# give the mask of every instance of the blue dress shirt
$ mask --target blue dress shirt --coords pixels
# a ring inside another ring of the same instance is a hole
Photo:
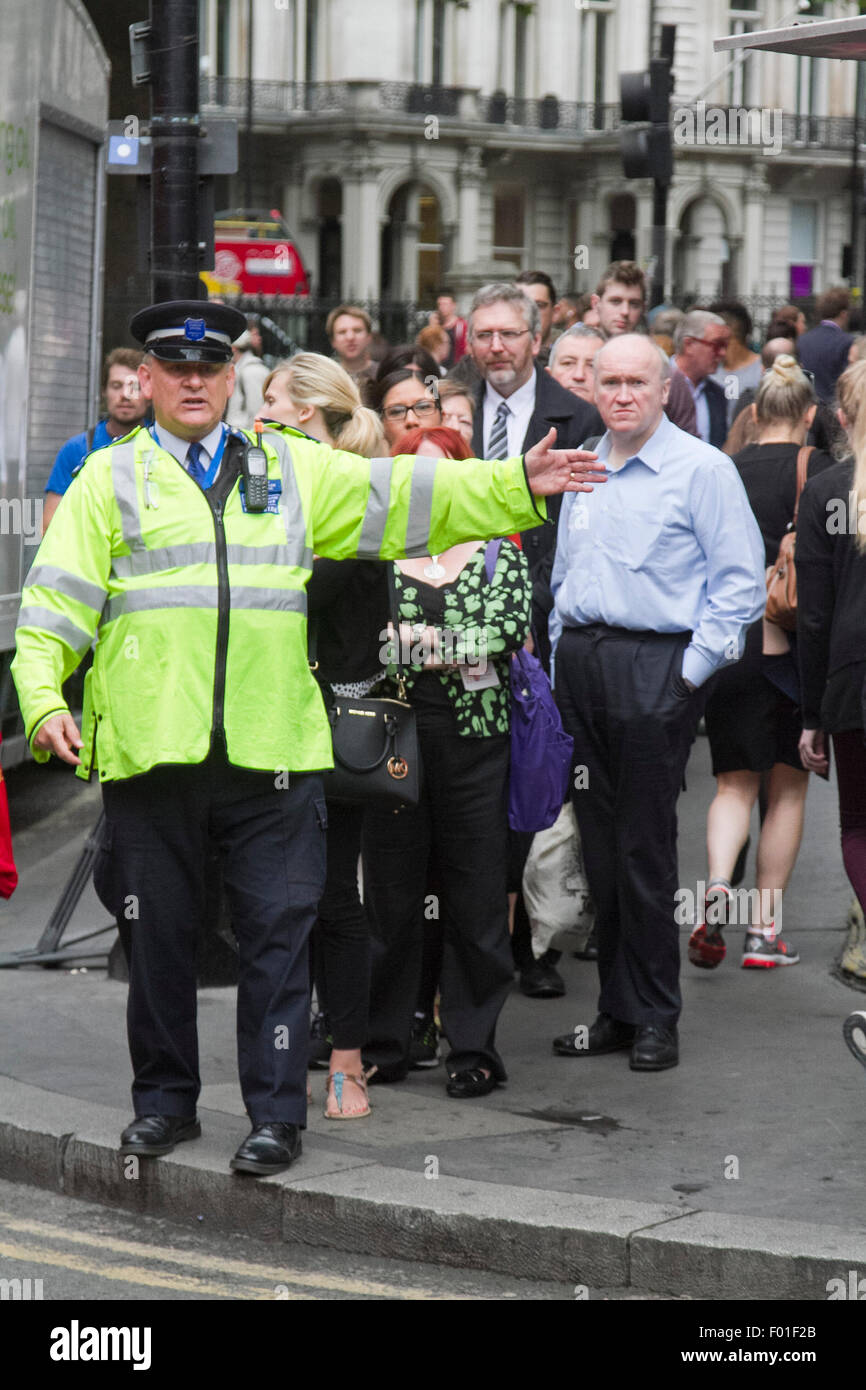
[[[553,644],[564,626],[582,626],[598,622],[624,629],[665,633],[691,631],[681,675],[698,687],[723,664],[740,659],[747,627],[761,616],[766,602],[764,545],[739,474],[728,456],[674,426],[665,416],[644,447],[590,493],[566,493],[563,498],[551,584],[555,605],[549,624]],[[595,448],[600,461],[605,462],[612,446],[609,431]]]

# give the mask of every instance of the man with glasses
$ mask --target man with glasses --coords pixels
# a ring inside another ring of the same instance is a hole
[[[688,312],[677,326],[674,333],[674,369],[685,382],[693,398],[696,416],[696,433],[703,441],[721,449],[727,436],[727,401],[724,388],[711,378],[723,360],[728,346],[731,331],[722,317],[705,310],[695,309]]]
[[[596,918],[601,988],[596,1023],[555,1039],[554,1051],[572,1057],[627,1050],[634,1071],[660,1071],[677,1065],[680,1007],[676,802],[712,673],[740,655],[747,627],[760,616],[766,601],[764,546],[742,482],[729,457],[674,426],[664,414],[671,368],[664,350],[644,337],[629,333],[609,340],[595,356],[596,402],[607,430],[595,450],[609,472],[606,487],[562,505],[552,583],[556,606],[556,693],[566,730],[575,738],[575,761],[587,771],[572,796]]]
[[[595,408],[563,388],[535,359],[541,343],[540,316],[537,304],[519,288],[505,283],[494,283],[479,289],[472,302],[469,318],[469,350],[483,378],[477,390],[473,443],[476,456],[491,459],[524,452],[555,427],[558,448],[576,447],[604,430]],[[521,533],[521,544],[527,558],[532,584],[532,634],[538,659],[549,669],[550,645],[547,620],[553,604],[550,586],[559,504],[547,507],[551,523]],[[533,959],[527,914],[519,897],[516,910],[512,945],[522,991],[530,997],[557,997],[565,993],[565,984],[555,967],[560,953],[549,950],[538,962]],[[518,886],[531,837],[524,844],[512,844],[511,882]]]

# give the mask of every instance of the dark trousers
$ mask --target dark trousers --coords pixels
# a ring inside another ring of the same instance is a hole
[[[831,735],[835,755],[843,861],[850,881],[862,908],[866,911],[866,747],[863,729],[853,729]]]
[[[322,1010],[326,1012],[334,1047],[343,1050],[360,1049],[367,1035],[370,979],[370,948],[368,923],[358,890],[358,865],[365,806],[328,800],[327,869],[325,890],[320,902],[314,935],[317,996]]]
[[[318,776],[292,776],[289,788],[277,788],[274,774],[231,767],[223,754],[214,751],[202,765],[158,767],[141,776],[102,785],[107,831],[94,873],[95,889],[108,910],[129,923],[128,1036],[134,1074],[132,1094],[136,1114],[194,1115],[200,1088],[196,1018],[195,942],[205,899],[204,867],[209,843],[217,844],[240,958],[237,1006],[238,1055],[241,1090],[253,1126],[276,1121],[305,1125],[309,1002],[308,941],[325,877],[325,804]]]
[[[598,1010],[622,1022],[640,1026],[675,1026],[681,1010],[679,936],[674,916],[678,883],[676,805],[688,756],[705,700],[704,690],[682,695],[673,688],[674,677],[680,675],[688,634],[635,633],[596,625],[564,629],[556,654],[556,693],[565,728],[575,739],[574,763],[586,768],[572,794],[596,916],[601,987]]]
[[[436,726],[419,725],[419,748],[424,775],[420,805],[394,812],[367,811],[363,839],[365,898],[372,934],[372,977],[369,1037],[363,1053],[367,1061],[398,1072],[408,1068],[411,1027],[418,998],[425,914],[438,914],[443,930],[443,951],[440,984],[440,1019],[451,1049],[445,1064],[450,1073],[483,1065],[502,1081],[506,1073],[494,1043],[497,1019],[514,980],[507,927],[506,862],[507,835],[505,794],[509,755],[507,735],[473,740],[445,730],[438,721]],[[426,893],[431,852],[438,865],[439,894]]]

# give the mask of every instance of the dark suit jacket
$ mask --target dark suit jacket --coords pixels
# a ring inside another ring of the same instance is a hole
[[[854,336],[845,332],[835,325],[821,323],[801,336],[797,341],[796,353],[801,365],[814,375],[816,393],[822,401],[833,403],[837,379],[848,365],[848,352]]]
[[[536,402],[520,451],[525,452],[546,435],[552,426],[557,430],[556,448],[578,448],[587,438],[602,436],[605,428],[596,409],[564,388],[543,368],[536,366]],[[537,652],[545,667],[549,668],[549,642],[547,632],[547,617],[552,607],[552,597],[549,586],[556,544],[556,526],[561,505],[561,494],[546,498],[549,523],[521,533],[521,541],[528,563],[533,584],[533,609],[532,620]],[[473,451],[476,457],[484,458],[484,429],[483,406],[486,383],[482,381],[476,391]]]
[[[719,383],[707,378],[705,382],[705,394],[709,409],[710,427],[709,443],[715,447],[721,449],[727,437],[728,432],[727,417],[727,409],[728,403],[724,389]]]

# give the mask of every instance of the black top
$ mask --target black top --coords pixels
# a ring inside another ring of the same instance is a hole
[[[796,498],[796,466],[799,447],[794,443],[752,444],[734,456],[733,461],[740,474],[765,545],[765,562],[767,566],[774,565],[782,538],[793,518]],[[833,466],[833,460],[826,454],[816,450],[809,457],[807,478],[811,479]]]
[[[313,572],[307,587],[309,625],[316,638],[315,649],[319,678],[331,683],[345,683],[364,680],[382,670],[381,650],[387,639],[388,605],[387,566],[384,562],[347,560],[340,561],[318,558],[313,562]]]
[[[813,373],[815,381],[815,392],[821,400],[832,403],[838,378],[848,365],[848,353],[854,337],[831,323],[821,323],[800,336],[797,341],[797,356],[802,366]]]
[[[806,485],[801,501],[796,550],[798,597],[798,638],[804,726],[834,732],[863,726],[861,698],[866,650],[866,556],[856,546],[858,518],[848,505],[854,467],[850,460],[837,464]]]
[[[738,470],[761,533],[765,548],[765,563],[768,568],[775,563],[782,538],[794,516],[796,493],[796,465],[799,446],[792,443],[750,445],[735,456],[733,461]],[[747,631],[743,659],[746,667],[757,671],[763,669],[763,624],[761,618]],[[806,478],[812,478],[833,467],[831,457],[816,450],[810,455]]]

